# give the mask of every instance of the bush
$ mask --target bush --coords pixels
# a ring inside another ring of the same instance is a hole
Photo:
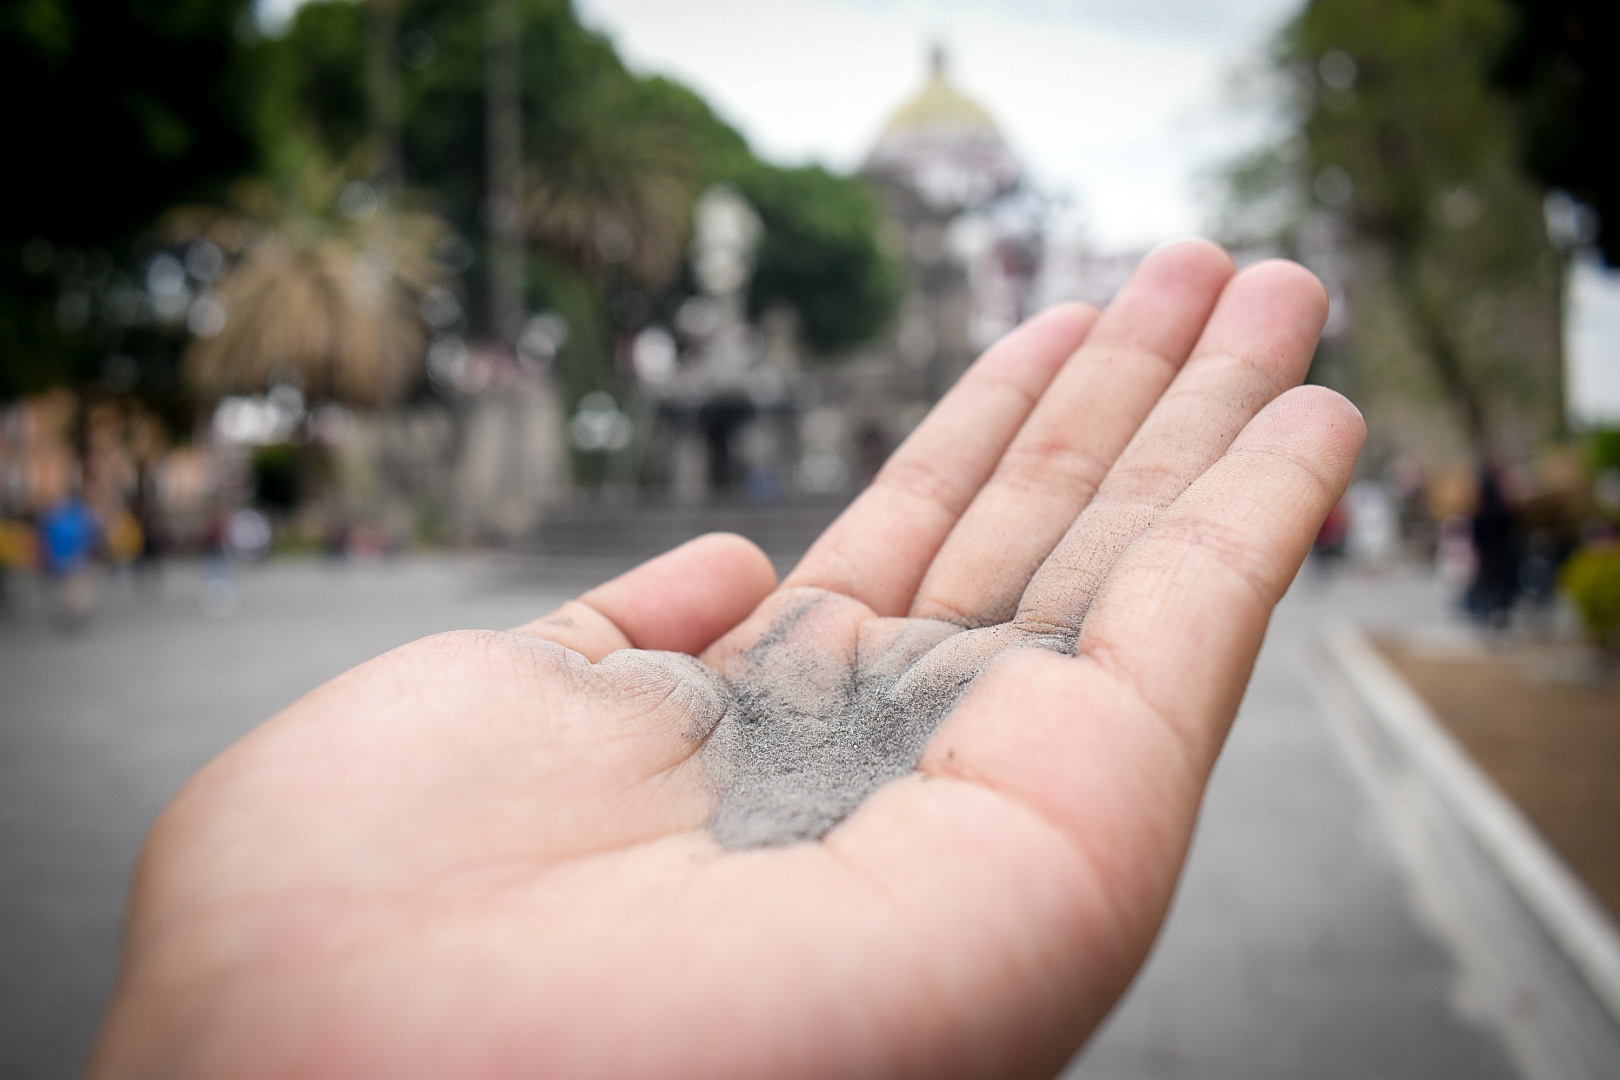
[[[1592,430],[1587,437],[1589,462],[1594,472],[1603,472],[1609,470],[1620,470],[1620,427]]]
[[[1580,610],[1588,630],[1600,644],[1611,647],[1620,644],[1620,545],[1609,545],[1600,548],[1588,547],[1579,551],[1568,560],[1561,577],[1561,584]]]

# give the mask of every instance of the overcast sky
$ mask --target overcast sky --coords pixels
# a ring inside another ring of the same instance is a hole
[[[765,155],[782,162],[817,161],[845,170],[857,166],[893,109],[921,86],[930,41],[947,45],[955,83],[990,109],[1041,187],[1073,197],[1076,217],[1093,243],[1105,250],[1139,246],[1201,230],[1208,215],[1196,178],[1263,131],[1263,109],[1239,106],[1227,88],[1234,71],[1257,66],[1271,37],[1300,5],[1297,0],[684,0],[575,0],[583,20],[610,35],[634,70],[673,75],[699,91]]]

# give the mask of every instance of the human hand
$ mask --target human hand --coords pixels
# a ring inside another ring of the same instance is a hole
[[[317,689],[227,751],[190,782],[154,829],[136,880],[122,980],[91,1069],[92,1077],[1052,1076],[1107,1012],[1145,957],[1180,873],[1204,784],[1235,712],[1270,614],[1349,479],[1364,431],[1354,407],[1325,389],[1298,388],[1327,312],[1321,285],[1293,264],[1266,262],[1235,276],[1224,252],[1195,241],[1151,254],[1105,314],[1075,304],[1046,311],[996,345],[968,372],[779,588],[761,552],[738,537],[706,536],[652,561],[515,633],[454,632],[404,646]]]

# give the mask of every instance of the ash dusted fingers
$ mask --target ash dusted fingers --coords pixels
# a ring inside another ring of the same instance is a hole
[[[871,486],[821,535],[783,585],[820,587],[858,599],[880,615],[904,615],[931,561],[958,518],[995,467],[1007,445],[1066,360],[1083,344],[1097,317],[1097,310],[1085,304],[1063,304],[1043,312],[1006,336],[976,361],[883,467]]]
[[[1077,658],[1033,648],[1014,648],[992,661],[932,738],[914,774],[889,783],[824,839],[822,847],[901,912],[935,910],[926,955],[938,958],[932,985],[970,985],[967,964],[991,964],[992,985],[1018,980],[1027,992],[1000,998],[1018,1004],[1003,1060],[1026,1054],[1029,1075],[1052,1075],[1110,1008],[1144,959],[1168,907],[1192,835],[1201,795],[1272,609],[1349,478],[1365,431],[1353,407],[1327,390],[1303,387],[1283,394],[1250,422],[1231,449],[1198,479],[1125,554],[1091,609]],[[951,643],[1014,630],[1007,626],[960,633]],[[979,1023],[997,995],[976,999],[969,1021]]]
[[[1077,654],[1099,665],[1126,686],[1175,731],[1201,768],[1210,767],[1245,687],[1273,608],[1295,577],[1324,519],[1348,485],[1367,430],[1358,409],[1342,396],[1323,387],[1304,386],[1280,395],[1249,423],[1228,451],[1180,496],[1152,527],[1128,548],[1100,588],[1081,629]]]
[[[1092,598],[1124,550],[1229,448],[1247,423],[1268,403],[1304,378],[1327,314],[1327,297],[1316,277],[1299,265],[1274,259],[1245,269],[1227,285],[1192,354],[1109,472],[1100,489],[1029,583],[1014,622],[1020,625],[1077,634]]]
[[[1057,854],[1076,854],[1096,879],[1113,883],[1105,907],[1116,918],[1108,943],[1135,941],[1144,952],[1172,893],[1210,770],[1249,676],[1273,606],[1292,580],[1322,521],[1348,483],[1366,431],[1359,414],[1347,400],[1321,387],[1301,387],[1283,394],[1259,413],[1230,448],[1126,551],[1094,602],[1073,658],[1034,649],[1016,649],[993,661],[931,741],[918,767],[924,775],[953,778],[993,793],[1066,837]],[[940,803],[943,786],[912,783],[910,793]],[[1139,953],[1119,970],[1134,971]]]
[[[910,607],[912,616],[944,619],[969,628],[1010,620],[1032,575],[1091,499],[1113,463],[1182,365],[1234,270],[1230,256],[1206,240],[1173,244],[1148,256],[1101,318],[1087,341],[1053,381],[941,548]]]

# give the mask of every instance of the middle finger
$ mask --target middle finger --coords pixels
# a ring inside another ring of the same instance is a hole
[[[911,616],[941,619],[974,628],[1011,619],[1028,581],[1091,498],[1107,472],[1185,360],[1234,269],[1230,256],[1207,240],[1173,244],[1148,256],[1099,320],[1085,344],[1057,376],[1002,457],[994,473],[953,528],[928,571],[912,605]]]
[[[1194,480],[1222,456],[1240,431],[1266,404],[1304,377],[1327,314],[1327,296],[1315,276],[1297,264],[1274,259],[1248,268],[1228,285],[1192,356],[1123,453],[1098,492],[1030,582],[1017,614],[1020,625],[1073,632],[1079,627],[1096,592],[1124,550],[1145,532]]]

